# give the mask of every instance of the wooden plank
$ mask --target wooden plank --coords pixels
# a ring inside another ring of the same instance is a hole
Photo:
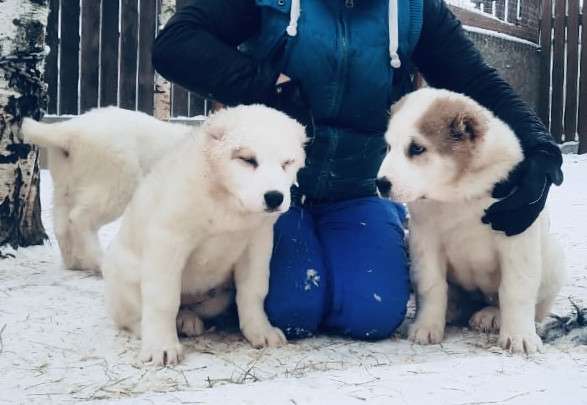
[[[505,20],[505,8],[506,0],[497,0],[495,4],[495,16],[501,20]]]
[[[567,57],[566,64],[567,68],[566,81],[566,97],[564,121],[564,141],[570,141],[575,140],[577,131],[577,117],[578,67],[579,13],[579,0],[568,0],[567,37]]]
[[[137,66],[138,30],[139,26],[138,17],[138,0],[121,0],[121,14],[120,69],[119,94],[120,107],[133,110],[136,110],[137,82]]]
[[[551,119],[551,133],[557,142],[561,142],[563,134],[564,79],[565,69],[565,24],[566,0],[555,0],[554,34],[552,84]]]
[[[510,24],[517,24],[519,23],[517,19],[518,0],[506,0],[508,1],[507,20]]]
[[[118,56],[120,32],[119,31],[119,2],[110,0],[102,0],[102,29],[100,34],[101,38],[101,73],[100,104],[102,106],[118,105],[118,68],[119,54]]]
[[[60,105],[59,114],[78,114],[78,105],[79,59],[79,19],[80,15],[79,0],[61,0],[61,31],[60,66]]]
[[[189,95],[189,111],[188,113],[189,117],[192,117],[200,115],[206,115],[206,102],[205,98],[200,96],[196,93],[190,92]]]
[[[543,122],[547,128],[550,126],[550,111],[551,101],[550,97],[551,77],[552,45],[552,0],[544,0],[543,5],[543,13],[541,23],[541,32],[540,36],[541,52],[541,69],[540,92],[540,102],[539,115]]]
[[[493,15],[492,11],[493,9],[493,3],[495,3],[491,0],[484,0],[483,3],[483,11],[488,14]]]
[[[582,18],[581,58],[580,77],[579,106],[579,121],[578,125],[579,147],[579,154],[587,153],[587,30],[584,29],[587,27],[587,0],[583,2]]]
[[[519,9],[520,7],[519,15],[517,10],[516,9],[517,15],[518,23],[523,26],[527,26],[529,24],[530,8],[532,7],[531,3],[536,3],[536,0],[518,0],[520,5]],[[563,2],[566,0],[562,0]]]
[[[140,0],[139,46],[138,97],[138,109],[149,114],[154,114],[154,69],[151,62],[151,51],[156,33],[157,17],[157,3],[153,0]]]
[[[45,60],[45,80],[48,86],[48,113],[54,115],[58,113],[58,68],[59,46],[59,12],[60,0],[49,0],[49,11],[46,36],[46,44],[50,47],[50,51]]]
[[[100,50],[99,46],[100,18],[100,1],[96,0],[82,0],[81,11],[81,54],[80,101],[80,114],[90,109],[98,106],[99,80],[99,54]]]

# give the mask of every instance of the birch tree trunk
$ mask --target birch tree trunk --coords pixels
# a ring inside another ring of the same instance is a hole
[[[154,116],[161,120],[169,120],[171,116],[171,83],[156,72],[155,75],[154,110]],[[173,15],[176,9],[176,0],[160,0],[158,18],[158,31],[162,29],[168,21]]]
[[[47,238],[41,220],[39,185],[38,149],[31,145],[23,144],[17,136],[23,117],[32,117],[38,120],[42,118],[42,110],[46,108],[46,90],[42,78],[45,49],[45,30],[48,13],[47,0],[1,0],[0,5],[0,246],[8,244],[15,248],[25,246],[40,244]]]

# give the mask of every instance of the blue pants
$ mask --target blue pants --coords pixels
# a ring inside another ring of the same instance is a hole
[[[271,323],[282,329],[288,338],[292,339],[310,336],[320,330],[360,339],[375,340],[389,337],[404,319],[409,293],[409,279],[402,223],[405,219],[405,212],[402,206],[374,197],[301,207],[295,205],[277,221],[275,228],[274,250],[271,262],[269,291],[265,305]]]

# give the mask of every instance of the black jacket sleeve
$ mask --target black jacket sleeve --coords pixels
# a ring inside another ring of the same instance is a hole
[[[253,0],[188,0],[183,8],[178,10],[155,40],[152,57],[155,69],[167,79],[178,84],[187,89],[229,105],[263,102],[265,96],[271,94],[279,73],[269,63],[262,64],[236,50],[237,46],[251,37],[257,32],[260,22],[260,12]]]
[[[447,6],[443,0],[424,0],[423,28],[420,39],[413,56],[414,62],[429,84],[434,87],[443,88],[468,95],[493,112],[511,127],[519,139],[526,156],[537,152],[548,155],[560,165],[563,161],[560,150],[543,124],[532,110],[499,75],[496,70],[485,63],[480,53],[466,36],[461,24]]]

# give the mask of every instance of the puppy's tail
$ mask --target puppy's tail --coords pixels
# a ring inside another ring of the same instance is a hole
[[[24,118],[20,132],[20,137],[27,143],[32,143],[42,147],[57,148],[66,151],[68,150],[70,135],[70,131],[66,128],[63,127],[62,123],[54,123],[50,124],[38,122],[30,118]]]

